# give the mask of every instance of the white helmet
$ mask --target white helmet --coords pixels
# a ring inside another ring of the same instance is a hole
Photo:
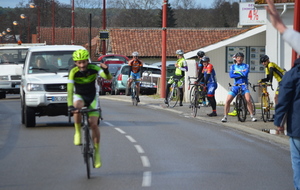
[[[183,55],[184,54],[183,50],[180,49],[176,51],[176,54],[179,55]]]
[[[139,54],[138,52],[134,52],[133,51],[132,56],[136,57],[140,55]]]

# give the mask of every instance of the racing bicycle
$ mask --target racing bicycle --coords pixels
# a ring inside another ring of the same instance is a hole
[[[253,89],[256,93],[255,88],[255,87],[259,87],[262,88],[261,101],[261,108],[262,118],[265,123],[271,119],[270,114],[271,116],[270,111],[273,106],[273,103],[270,103],[270,99],[269,94],[267,90],[267,87],[270,86],[273,91],[273,89],[272,84],[270,84],[262,82],[263,83],[258,83],[257,85],[253,85]]]
[[[178,81],[180,80],[179,78],[175,78],[173,77],[174,82],[171,84],[169,93],[167,97],[167,106],[170,107],[175,107],[177,104],[180,97],[180,92],[181,94],[180,90],[178,86]]]
[[[247,85],[244,83],[240,84],[236,84],[235,86],[239,86],[240,87],[238,91],[238,94],[236,96],[235,108],[237,112],[238,120],[239,121],[244,122],[246,120],[247,110],[247,103],[245,98],[243,94],[242,95],[242,90],[241,86],[243,85]],[[232,86],[229,82],[229,86],[231,87]]]
[[[81,139],[82,137],[81,142],[82,142],[81,146],[81,150],[84,160],[85,165],[86,163],[87,178],[90,179],[91,165],[95,168],[94,165],[94,150],[95,150],[92,137],[91,138],[90,127],[88,120],[89,116],[88,117],[88,112],[100,111],[100,116],[101,121],[103,119],[101,115],[101,108],[93,109],[89,109],[86,107],[84,107],[81,109],[77,111],[82,115]]]
[[[200,105],[205,97],[206,96],[206,92],[204,88],[205,88],[204,84],[199,84],[191,83],[191,79],[197,79],[197,77],[190,77],[189,75],[188,79],[189,83],[189,90],[191,85],[192,86],[190,92],[190,106],[188,106],[192,109],[193,113],[193,115],[195,118],[197,114],[197,110],[200,109]]]

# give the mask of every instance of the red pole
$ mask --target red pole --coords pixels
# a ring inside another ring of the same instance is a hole
[[[75,25],[75,19],[74,4],[74,0],[72,0],[72,37],[71,44],[74,45],[75,37],[75,27],[74,29]]]
[[[38,43],[40,43],[40,6],[37,6],[38,10],[38,33],[37,37],[38,39]]]
[[[102,24],[103,22],[103,30],[107,29],[106,28],[106,0],[103,0],[103,14],[102,16],[103,20]],[[106,55],[106,40],[102,40],[102,55]]]
[[[56,44],[55,43],[55,5],[54,0],[52,0],[52,45]]]
[[[168,0],[164,0],[163,2],[162,19],[162,61],[161,78],[160,85],[161,87],[160,92],[160,96],[161,98],[165,98],[166,96],[166,50],[167,44],[166,46],[167,36],[167,8]]]
[[[294,30],[298,31],[299,33],[300,31],[300,0],[295,0],[294,11]],[[292,56],[292,67],[296,58],[297,60],[297,54],[293,49]]]

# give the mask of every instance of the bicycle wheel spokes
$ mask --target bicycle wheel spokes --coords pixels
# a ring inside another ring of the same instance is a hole
[[[243,97],[239,95],[238,97],[237,95],[236,103],[236,107],[238,119],[239,121],[244,122],[246,120],[247,108],[246,103]]]
[[[180,93],[178,86],[177,88],[176,86],[173,90],[173,92],[169,98],[169,105],[170,107],[174,107],[176,106],[179,99]]]
[[[262,94],[261,100],[261,104],[262,118],[264,122],[267,122],[270,118],[270,101],[269,96],[265,95],[267,94]]]
[[[194,100],[195,88],[196,90],[195,86],[191,86],[193,87],[191,88],[189,98],[191,106],[194,102],[193,102]]]

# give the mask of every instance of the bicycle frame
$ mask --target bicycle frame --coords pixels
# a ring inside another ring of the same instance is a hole
[[[174,79],[173,77],[174,82],[171,84],[169,93],[167,98],[168,102],[168,106],[169,108],[172,101],[173,105],[170,107],[174,107],[176,106],[180,96],[180,91],[178,85],[178,83],[179,79]]]

